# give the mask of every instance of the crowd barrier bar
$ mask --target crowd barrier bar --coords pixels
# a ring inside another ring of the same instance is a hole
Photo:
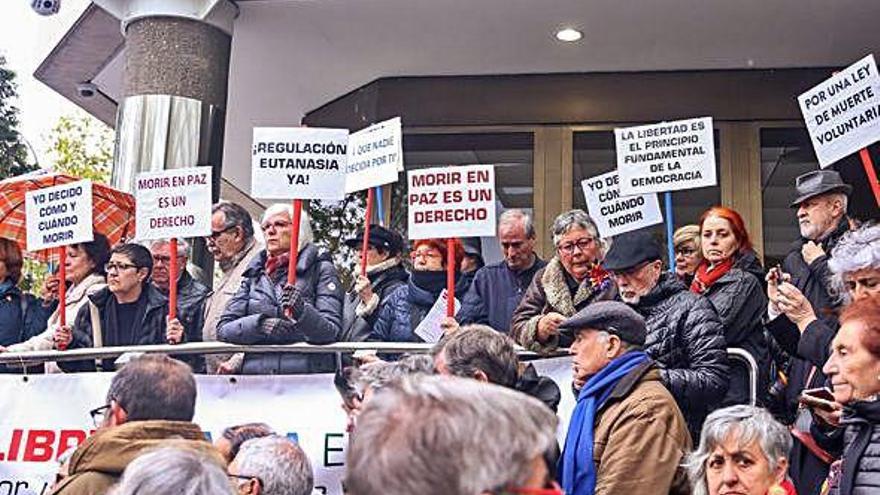
[[[756,361],[750,353],[744,349],[738,348],[728,348],[727,350],[729,359],[740,361],[747,365],[749,377],[749,393],[750,405],[757,406],[758,366]]]

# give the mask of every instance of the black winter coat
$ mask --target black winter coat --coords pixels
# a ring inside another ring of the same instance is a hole
[[[4,289],[0,289],[0,346],[7,346],[25,341],[32,337],[41,333],[45,330],[48,319],[54,310],[54,306],[50,307],[43,307],[42,302],[32,295],[24,293],[13,284]]]
[[[140,324],[131,329],[119,328],[119,323],[112,315],[111,306],[116,304],[115,296],[106,287],[86,297],[97,307],[101,329],[102,343],[103,347],[137,345],[166,344],[166,319],[168,311],[168,300],[153,285],[148,283],[144,287],[140,301],[144,304]],[[94,347],[93,332],[90,304],[85,304],[78,310],[73,329],[73,338],[67,349]],[[67,372],[96,371],[95,360],[85,360],[83,361],[58,361],[59,368]],[[104,359],[101,367],[105,371],[115,370],[114,359]],[[183,342],[187,342],[185,336]]]
[[[707,289],[703,295],[708,298],[717,311],[723,325],[726,344],[728,348],[742,348],[751,354],[758,364],[758,400],[763,401],[762,392],[768,388],[770,358],[763,328],[763,316],[767,306],[767,298],[760,281],[764,278],[762,267],[753,252],[749,252],[737,257],[732,268]],[[748,368],[738,362],[730,364],[731,371],[728,391],[722,403],[724,407],[731,405],[749,403]]]
[[[260,325],[265,318],[279,318],[283,316],[279,301],[287,281],[287,265],[279,267],[271,279],[265,272],[266,250],[261,251],[252,261],[243,275],[242,286],[229,302],[218,324],[218,340],[226,342],[248,345],[269,344],[289,344],[304,341],[313,344],[327,344],[336,342],[341,329],[343,292],[336,270],[328,253],[321,252],[313,245],[308,245],[299,252],[296,268],[297,274],[296,286],[304,291],[305,305],[303,314],[296,322],[296,332],[292,335],[267,335]],[[242,369],[242,374],[296,374],[333,372],[335,360],[333,354],[259,353],[245,353]]]
[[[857,402],[846,408],[841,424],[844,428],[843,439],[842,462],[839,481],[831,490],[830,495],[872,495],[880,492],[880,399],[868,402]]]
[[[184,270],[178,280],[177,293],[177,318],[184,327],[185,335],[185,342],[201,342],[205,318],[204,308],[206,299],[210,293],[210,289],[192,277],[188,272]],[[197,355],[187,355],[185,356],[172,356],[188,363],[195,373],[205,373],[205,360],[203,356]]]
[[[409,275],[403,265],[399,263],[384,270],[374,273],[368,273],[368,277],[372,285],[373,292],[377,295],[379,302],[375,310],[368,315],[360,316],[356,315],[356,309],[361,300],[358,294],[352,291],[346,294],[344,303],[343,318],[343,331],[339,340],[343,342],[362,342],[368,339],[383,307],[387,304],[389,295],[396,289],[406,284]]]
[[[674,397],[686,420],[693,439],[698,441],[703,421],[708,413],[719,407],[728,387],[728,362],[721,321],[709,300],[688,290],[674,274],[663,273],[657,285],[633,307],[646,319],[647,329],[645,351],[658,365],[664,383]]]

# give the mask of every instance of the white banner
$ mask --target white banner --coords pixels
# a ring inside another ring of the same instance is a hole
[[[821,167],[826,167],[847,156],[880,140],[880,78],[874,56],[870,54],[799,96],[798,101],[817,157]]]
[[[209,236],[212,231],[211,223],[212,195],[212,168],[205,166],[138,174],[135,182],[136,210],[136,239],[141,240]]]
[[[348,129],[310,128],[273,128],[254,128],[251,183],[251,193],[255,198],[274,199],[301,199],[344,200],[347,155]]]
[[[635,127],[615,129],[617,166],[620,177],[620,188],[623,195],[630,195],[705,187],[717,185],[715,162],[713,125],[711,116]]]
[[[66,184],[25,192],[25,200],[27,251],[35,251],[55,247],[93,241],[92,181],[82,180]]]
[[[600,237],[606,238],[664,222],[656,193],[628,196],[621,196],[619,182],[619,174],[615,171],[582,180],[582,186],[589,213],[596,222]]]
[[[408,239],[494,236],[496,211],[494,169],[493,165],[470,165],[432,168],[408,171]]]
[[[345,453],[348,437],[344,432],[346,420],[331,374],[318,375],[262,376],[197,376],[198,393],[195,422],[212,438],[216,439],[226,427],[248,422],[265,422],[281,435],[297,440],[310,459],[315,475],[315,494],[342,495],[341,482],[344,473]],[[58,468],[56,458],[67,449],[82,443],[94,428],[88,411],[105,404],[107,390],[113,375],[109,373],[85,373],[81,374],[30,375],[25,382],[21,376],[0,375],[0,462],[0,494],[48,494]],[[534,362],[538,372],[555,379],[561,390],[559,439],[563,440],[575,401],[571,391],[571,360],[567,357]]]
[[[345,193],[351,193],[391,183],[397,182],[399,171],[403,170],[402,127],[400,118],[396,117],[368,127],[349,136]]]

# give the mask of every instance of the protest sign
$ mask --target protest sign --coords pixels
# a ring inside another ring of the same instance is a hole
[[[427,343],[437,343],[442,337],[444,332],[440,325],[443,319],[447,316],[448,294],[445,288],[433,305],[414,331],[414,334],[418,336]],[[453,317],[459,310],[461,305],[458,299],[454,298],[454,306]]]
[[[251,189],[253,197],[269,199],[303,199],[340,200],[344,199],[348,133],[347,129],[303,128],[254,128],[252,159]]]
[[[212,168],[204,166],[138,174],[135,183],[135,193],[137,202],[136,217],[136,237],[140,240],[207,236],[211,234],[212,182]]]
[[[89,179],[26,192],[25,197],[27,251],[33,251],[93,241],[92,183]]]
[[[626,196],[656,192],[663,192],[711,186],[717,184],[715,162],[713,126],[711,116],[635,127],[615,129],[617,164],[620,180],[621,194]]]
[[[494,236],[495,232],[495,219],[496,215],[494,169],[493,165],[462,166],[442,167],[408,171],[408,234],[410,239],[465,237]]]
[[[797,99],[817,157],[821,167],[827,167],[845,157],[880,140],[880,78],[873,54],[867,56],[802,94]]]
[[[401,118],[397,117],[392,119],[376,124],[354,133],[349,136],[346,170],[346,178],[345,193],[351,193],[377,186],[397,182],[399,171],[403,169]]]
[[[619,177],[616,170],[581,181],[582,187],[590,216],[595,220],[601,237],[605,238],[664,222],[656,194],[650,194],[627,196],[621,196],[619,185]]]

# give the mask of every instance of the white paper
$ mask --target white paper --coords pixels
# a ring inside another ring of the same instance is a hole
[[[252,155],[251,193],[254,198],[275,199],[310,199],[338,201],[344,199],[347,156],[348,129],[310,128],[301,127],[291,128],[274,128],[254,128],[254,135]]]
[[[348,149],[346,183],[345,191],[347,194],[391,183],[397,182],[399,171],[403,170],[402,137],[402,129],[400,117],[396,117],[351,134],[348,141]]]
[[[688,189],[717,185],[715,162],[713,125],[711,116],[635,127],[615,129],[617,166],[620,177],[620,188],[623,195],[630,195]]]
[[[136,211],[136,239],[141,240],[209,236],[212,231],[211,223],[212,209],[212,168],[207,166],[139,173],[135,181]]]
[[[880,78],[874,56],[870,54],[799,96],[798,102],[817,157],[821,167],[827,167],[845,157],[880,140]]]
[[[590,216],[595,220],[601,237],[606,238],[664,222],[656,193],[628,196],[621,196],[619,185],[619,177],[616,170],[581,181],[582,187]]]
[[[76,182],[25,192],[25,206],[27,251],[33,251],[93,241],[93,230],[92,183],[89,179]]]
[[[493,165],[470,165],[432,168],[408,171],[408,239],[495,236],[496,211],[494,169]]]
[[[440,325],[442,321],[447,315],[447,292],[444,288],[437,300],[423,319],[414,331],[414,333],[428,343],[436,343],[441,339],[444,333]],[[457,297],[454,301],[454,314],[457,314],[461,305]]]

